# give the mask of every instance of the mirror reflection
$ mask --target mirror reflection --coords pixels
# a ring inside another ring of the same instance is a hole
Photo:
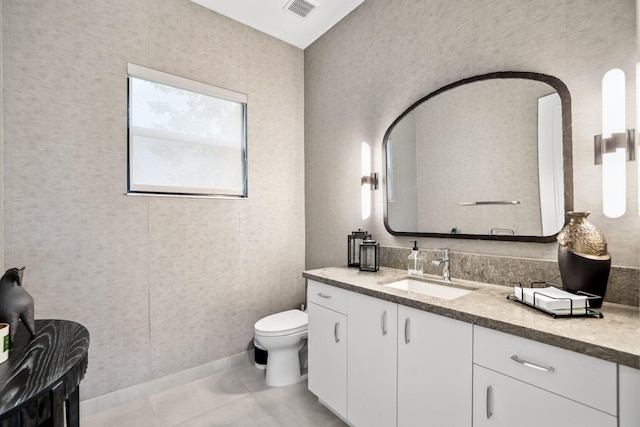
[[[391,125],[384,138],[386,200],[385,225],[391,233],[429,236],[507,240],[552,241],[564,224],[564,212],[572,208],[570,165],[571,142],[570,135],[570,100],[565,86],[555,78],[538,74],[512,72],[479,76],[449,85],[420,100],[406,111]]]

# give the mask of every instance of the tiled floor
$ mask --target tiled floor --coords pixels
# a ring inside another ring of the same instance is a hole
[[[81,426],[86,427],[203,427],[226,426],[241,427],[248,426],[271,427],[343,427],[347,425],[318,402],[317,398],[307,389],[307,381],[284,387],[267,387],[264,382],[264,372],[251,365],[244,365],[153,395],[146,399],[136,401],[96,414],[81,419]]]

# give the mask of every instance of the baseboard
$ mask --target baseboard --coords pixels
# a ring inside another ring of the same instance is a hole
[[[89,399],[80,402],[80,412],[81,418],[110,409],[117,406],[141,399],[144,399],[156,393],[206,377],[232,368],[252,363],[254,358],[253,354],[254,350],[252,349],[247,351],[192,368],[188,369],[143,383],[118,390],[104,395]]]

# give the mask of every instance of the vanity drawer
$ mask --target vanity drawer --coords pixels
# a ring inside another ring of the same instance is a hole
[[[347,296],[349,292],[343,289],[311,280],[308,280],[307,291],[307,298],[308,302],[312,302],[321,306],[325,307],[343,314],[346,314],[347,310]]]
[[[474,325],[474,363],[552,392],[616,416],[617,412],[617,381],[616,365],[610,362],[552,346]]]

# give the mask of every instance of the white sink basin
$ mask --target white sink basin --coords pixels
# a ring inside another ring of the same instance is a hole
[[[442,284],[438,284],[431,282],[409,278],[405,279],[384,285],[384,286],[406,291],[412,293],[416,293],[432,297],[450,300],[463,296],[475,290]]]

